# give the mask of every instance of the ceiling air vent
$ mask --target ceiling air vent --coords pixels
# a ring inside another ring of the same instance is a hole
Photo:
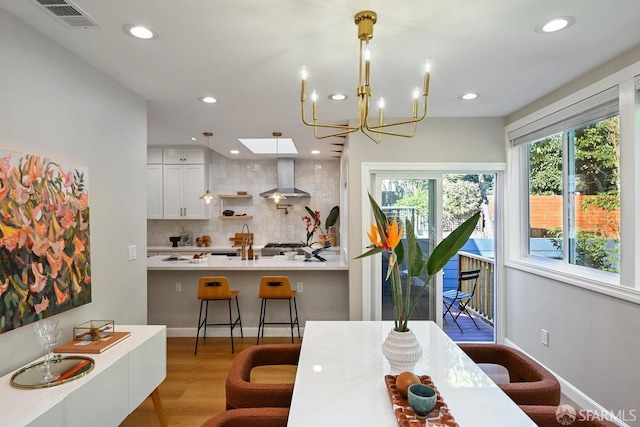
[[[34,0],[40,5],[55,16],[57,21],[61,22],[67,26],[73,28],[101,28],[103,27],[90,17],[77,6],[66,0]]]

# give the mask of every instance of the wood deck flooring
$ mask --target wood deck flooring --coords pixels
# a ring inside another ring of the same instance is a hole
[[[462,331],[459,329],[448,314],[446,316],[442,323],[444,332],[455,342],[495,342],[493,326],[486,323],[481,319],[475,316],[475,322],[480,329],[476,328],[473,322],[466,313],[462,313],[458,318],[457,321],[462,329]],[[452,312],[455,317],[458,311],[452,307]]]

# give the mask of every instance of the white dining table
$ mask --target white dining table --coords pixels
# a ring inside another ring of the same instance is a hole
[[[390,373],[390,366],[380,351],[382,343],[393,326],[393,321],[307,321],[296,376],[288,423],[288,427],[367,426],[398,426],[384,379],[385,375]],[[462,427],[514,426],[536,427],[535,423],[432,321],[412,321],[409,326],[418,339],[424,351],[413,372],[419,375],[429,375],[458,423]]]

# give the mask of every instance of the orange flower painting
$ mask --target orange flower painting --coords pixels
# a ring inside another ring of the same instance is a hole
[[[69,167],[39,156],[0,150],[0,334],[87,303],[91,302],[91,280],[89,226],[89,207],[87,187],[88,174],[86,168],[74,166]]]

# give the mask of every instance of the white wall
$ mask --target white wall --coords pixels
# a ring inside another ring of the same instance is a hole
[[[636,415],[640,417],[640,409],[638,402],[640,373],[636,356],[640,353],[640,343],[637,338],[640,307],[636,304],[517,270],[507,269],[505,290],[506,312],[506,334],[507,338],[604,407],[611,410],[625,410],[635,409]],[[540,339],[541,329],[549,330],[549,346],[544,346]],[[629,425],[640,425],[637,421]]]
[[[359,132],[351,133],[343,153],[344,161],[348,163],[348,202],[349,206],[348,219],[348,244],[350,260],[349,280],[350,284],[350,319],[361,320],[363,315],[361,260],[352,259],[362,252],[362,238],[369,225],[362,224],[361,163],[366,162],[457,163],[502,163],[506,161],[504,146],[504,122],[502,118],[427,118],[419,126],[416,136],[411,139],[384,137],[380,144],[376,144]]]
[[[67,163],[89,167],[90,232],[93,302],[53,317],[66,329],[62,339],[70,339],[72,327],[90,319],[113,319],[118,324],[146,324],[146,168],[146,104],[144,100],[95,69],[90,65],[46,38],[0,8],[0,148],[40,155]],[[29,326],[0,334],[0,376],[42,355]],[[137,245],[139,257],[136,261],[127,262],[127,245]]]
[[[640,342],[637,338],[640,313],[640,305],[607,295],[520,270],[513,267],[506,267],[505,296],[506,338],[524,350],[579,390],[583,395],[572,396],[570,390],[565,390],[573,399],[587,397],[605,408],[615,412],[626,411],[626,423],[632,426],[640,426],[640,373],[637,360],[640,353]],[[508,118],[507,125],[592,84],[640,60],[640,48],[635,48],[515,113]],[[638,180],[625,180],[624,176],[634,176],[630,171],[623,172],[622,215],[637,215],[637,211],[624,206],[626,190],[638,195]],[[638,242],[637,230],[622,227],[622,238]],[[540,335],[543,328],[549,331],[549,347],[541,345]],[[505,254],[507,259],[511,256],[517,258],[520,254]],[[632,165],[635,159],[622,159]]]

